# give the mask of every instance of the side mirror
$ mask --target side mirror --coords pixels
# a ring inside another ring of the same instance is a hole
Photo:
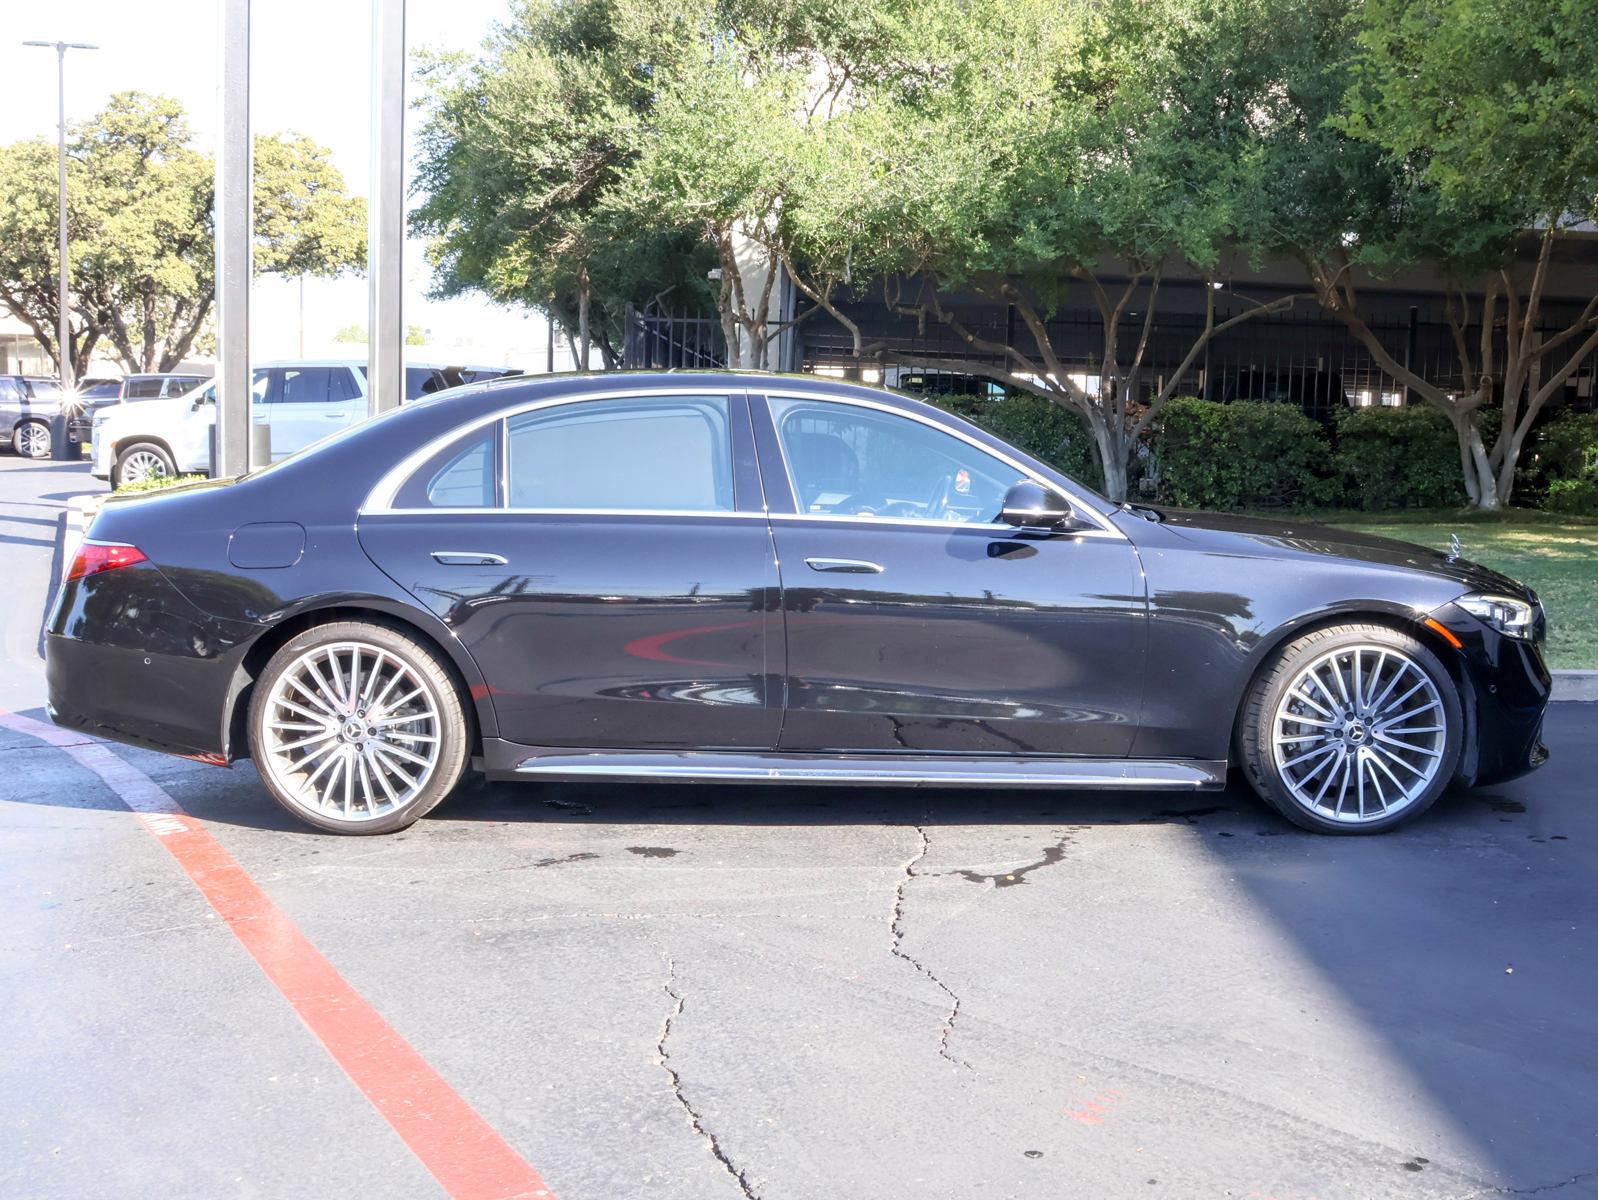
[[[1065,498],[1032,480],[1022,480],[1011,486],[1004,497],[1000,521],[1019,528],[1054,531],[1062,529],[1073,522],[1073,512],[1069,503]]]

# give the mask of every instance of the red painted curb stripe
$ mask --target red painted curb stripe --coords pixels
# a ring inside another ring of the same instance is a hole
[[[161,787],[102,744],[28,718],[0,711],[0,725],[55,745],[98,776],[135,812],[145,827],[164,846],[334,1060],[454,1200],[554,1200],[538,1172],[520,1156],[339,973],[202,824],[189,816]]]

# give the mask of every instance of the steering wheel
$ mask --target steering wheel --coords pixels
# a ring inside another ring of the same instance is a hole
[[[953,474],[945,474],[932,489],[924,510],[924,519],[935,520],[946,515],[954,481]]]

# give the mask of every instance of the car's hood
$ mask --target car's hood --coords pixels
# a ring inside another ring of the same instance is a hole
[[[192,408],[192,402],[182,396],[132,401],[123,400],[96,411],[96,416],[107,424],[123,425],[134,422],[150,426],[188,418]]]
[[[1413,570],[1456,581],[1466,588],[1530,597],[1528,588],[1507,576],[1464,558],[1408,542],[1293,518],[1273,519],[1160,507],[1154,509],[1163,525],[1182,537],[1218,547],[1231,542],[1233,549],[1322,557]],[[1468,548],[1468,532],[1462,539]]]

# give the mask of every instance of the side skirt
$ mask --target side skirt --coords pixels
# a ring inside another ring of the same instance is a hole
[[[562,781],[644,779],[704,783],[850,784],[854,785],[1010,788],[1033,787],[1099,790],[1216,790],[1225,787],[1227,764],[1224,760],[1185,760],[923,756],[713,751],[640,751],[532,748],[489,738],[484,757],[475,764],[491,778]]]

